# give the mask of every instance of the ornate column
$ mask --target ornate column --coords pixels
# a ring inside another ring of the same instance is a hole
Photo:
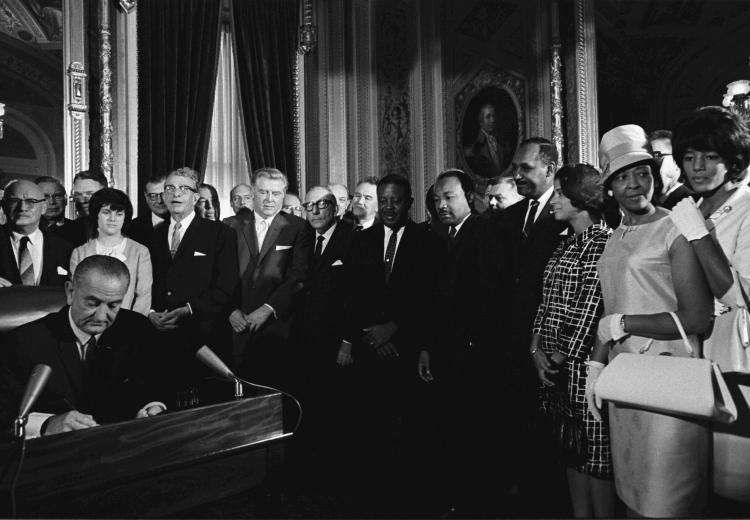
[[[551,61],[550,65],[552,122],[552,141],[556,146],[559,158],[562,161],[564,157],[563,152],[563,108],[562,91],[563,87],[562,72],[562,48],[559,30],[559,7],[558,0],[552,0],[550,4],[551,50]]]
[[[113,184],[130,195],[133,201],[138,200],[138,79],[137,56],[137,9],[135,0],[120,0],[115,16],[113,64],[112,72],[116,79],[111,89],[113,99],[111,115],[112,123],[112,170]]]
[[[72,0],[63,0],[63,61],[65,65],[64,92],[64,178],[66,187],[70,188],[74,174],[89,167],[89,150],[88,146],[89,130],[89,119],[87,80],[85,53],[84,45],[86,33],[84,19],[84,3]]]
[[[98,30],[100,43],[99,51],[100,73],[99,95],[101,127],[100,143],[102,156],[101,163],[101,169],[110,186],[114,186],[113,169],[112,132],[111,114],[113,102],[112,97],[112,71],[110,63],[111,53],[111,37],[109,21],[110,12],[109,7],[109,0],[99,0],[99,26]]]

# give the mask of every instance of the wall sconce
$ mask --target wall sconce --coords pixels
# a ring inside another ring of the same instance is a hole
[[[0,139],[3,139],[4,135],[4,121],[5,109],[5,105],[4,103],[0,103]]]
[[[738,80],[727,84],[727,90],[722,101],[723,106],[730,109],[742,117],[746,120],[750,121],[750,80]]]

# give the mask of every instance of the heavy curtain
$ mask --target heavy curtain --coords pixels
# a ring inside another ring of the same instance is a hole
[[[139,187],[141,191],[149,176],[183,166],[190,166],[203,173],[206,160],[217,71],[222,0],[139,0],[137,12],[138,33],[139,105]]]
[[[232,0],[232,17],[243,124],[250,163],[255,168],[266,166],[278,168],[288,176],[291,190],[295,189],[297,182],[293,120],[293,71],[297,41],[298,5],[296,0]]]
[[[228,26],[224,26],[222,30],[218,70],[211,129],[211,134],[205,170],[204,181],[218,189],[222,217],[230,216],[229,194],[233,186],[242,183],[249,183],[250,179],[246,148],[242,129],[232,36]]]

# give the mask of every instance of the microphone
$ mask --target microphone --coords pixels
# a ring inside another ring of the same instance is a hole
[[[30,410],[46,385],[51,373],[50,366],[43,364],[38,364],[34,366],[24,391],[19,408],[18,416],[15,422],[16,429],[15,433],[18,438],[24,438],[25,434],[25,426],[28,416]]]
[[[235,384],[235,398],[239,398],[244,397],[242,383],[240,380],[214,352],[207,346],[204,345],[196,351],[196,357],[209,368],[224,378],[233,381]]]

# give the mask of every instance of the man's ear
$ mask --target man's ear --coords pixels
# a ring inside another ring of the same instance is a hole
[[[65,284],[65,289],[66,299],[67,305],[71,305],[73,300],[73,283],[70,281],[66,281]]]
[[[557,170],[557,166],[555,162],[550,162],[547,167],[547,172],[546,177],[554,176]]]

